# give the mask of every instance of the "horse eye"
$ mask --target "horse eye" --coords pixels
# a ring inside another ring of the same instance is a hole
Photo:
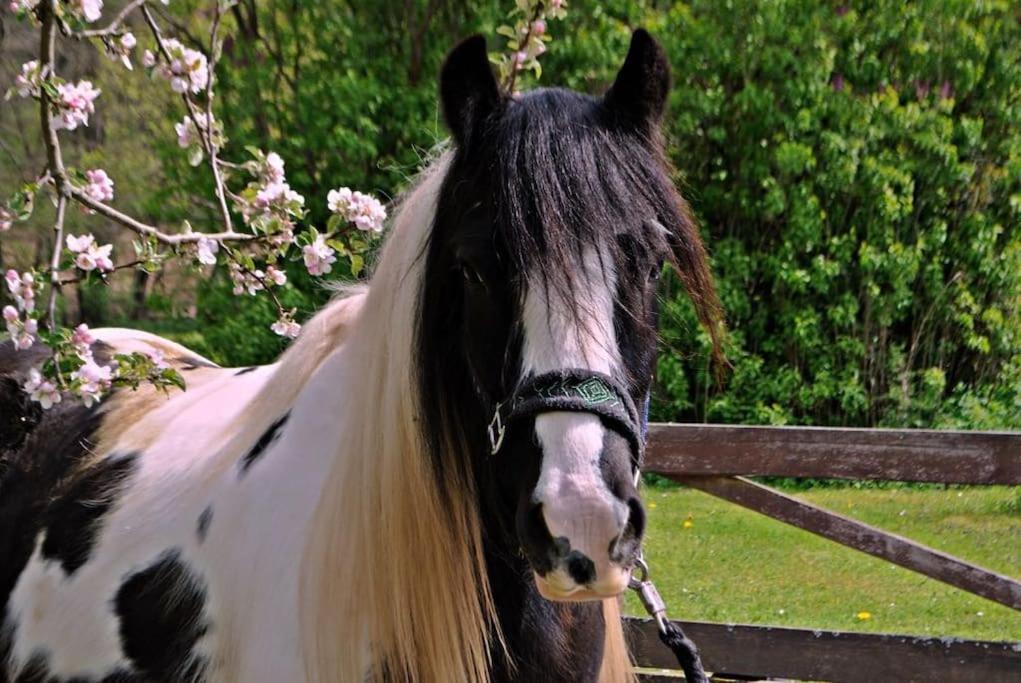
[[[469,284],[478,285],[484,284],[483,278],[475,268],[466,262],[461,262],[459,265],[463,279]]]
[[[664,265],[664,259],[659,259],[650,271],[649,276],[650,281],[657,281],[660,279]]]

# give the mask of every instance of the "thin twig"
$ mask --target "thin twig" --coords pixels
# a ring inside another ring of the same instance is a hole
[[[77,31],[70,34],[74,38],[104,38],[120,34],[121,32],[121,26],[131,12],[145,4],[148,0],[133,0],[121,10],[106,28]]]
[[[533,25],[539,17],[543,9],[542,2],[535,7],[531,17],[528,21],[526,32],[523,39],[519,44],[519,48],[527,53],[527,47],[533,31]],[[509,94],[514,94],[514,87],[518,73],[523,68],[516,62],[516,54],[511,56],[512,62],[512,66],[507,84],[505,90]]]
[[[226,231],[233,232],[232,222],[218,165],[215,161],[217,155],[215,147],[212,143],[212,134],[213,122],[211,116],[211,96],[210,92],[213,76],[211,59],[214,55],[209,55],[207,59],[207,103],[206,126],[200,125],[198,107],[192,100],[187,89],[180,94],[198,134],[205,154],[212,160],[211,165],[214,178],[215,191],[219,204]],[[162,33],[147,5],[142,5],[141,9],[144,17],[157,44],[159,51],[169,65],[173,60],[164,40]],[[214,24],[214,38],[222,16],[218,3],[216,17]]]
[[[59,275],[59,267],[64,237],[64,222],[68,200],[67,196],[60,194],[57,201],[56,216],[54,228],[54,241],[50,264],[50,274],[51,286],[48,299],[47,314],[47,324],[51,333],[56,331],[56,301],[61,288],[61,283]]]
[[[278,310],[278,315],[282,315],[286,312],[282,303],[277,296],[271,289],[272,285],[269,283],[264,275],[260,275],[243,264],[237,258],[229,248],[224,248],[225,253],[231,262],[238,266],[239,270],[251,276],[255,279],[262,285],[263,289],[272,299]]]
[[[94,199],[78,188],[71,188],[72,197],[87,207],[119,223],[141,235],[155,238],[158,242],[169,245],[177,245],[197,242],[202,238],[219,241],[250,241],[259,239],[257,235],[230,231],[226,231],[218,233],[190,233],[168,234],[161,231],[155,227],[141,222],[100,201]]]
[[[137,259],[130,262],[121,264],[116,266],[110,270],[102,272],[101,275],[104,277],[112,273],[117,271],[135,267],[147,262],[143,259]],[[82,274],[74,277],[69,277],[59,280],[60,285],[65,286],[71,284],[75,284],[84,281],[88,276],[86,272]]]
[[[232,230],[232,223],[230,213],[226,201],[226,196],[224,182],[220,174],[220,168],[218,162],[218,149],[213,143],[213,90],[215,75],[215,68],[220,56],[220,51],[217,44],[219,30],[223,14],[223,4],[217,0],[215,13],[210,35],[210,47],[207,62],[206,106],[205,110],[207,126],[203,133],[201,129],[199,133],[206,136],[209,153],[210,166],[214,177],[216,193],[227,230]]]

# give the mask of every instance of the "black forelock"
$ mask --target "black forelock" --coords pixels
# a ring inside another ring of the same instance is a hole
[[[615,236],[632,232],[649,220],[669,225],[685,218],[680,212],[680,199],[670,183],[658,141],[632,129],[620,126],[597,98],[561,89],[539,89],[511,102],[490,132],[496,223],[518,272],[543,276],[544,284],[569,293],[574,290],[577,274],[571,268],[587,245],[615,245]]]

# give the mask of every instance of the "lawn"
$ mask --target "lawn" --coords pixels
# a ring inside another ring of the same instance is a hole
[[[653,486],[644,490],[649,515],[646,550],[656,584],[666,600],[673,618],[722,622],[1021,641],[1021,613],[739,507],[689,489]],[[819,505],[913,539],[1011,577],[1021,577],[1021,487],[978,487],[943,489],[937,488],[815,489],[794,494]],[[629,595],[629,613],[641,614],[641,606]]]

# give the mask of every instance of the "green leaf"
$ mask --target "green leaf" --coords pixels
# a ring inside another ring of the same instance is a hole
[[[359,254],[351,254],[350,258],[351,272],[354,277],[358,277],[364,268],[364,258]]]

